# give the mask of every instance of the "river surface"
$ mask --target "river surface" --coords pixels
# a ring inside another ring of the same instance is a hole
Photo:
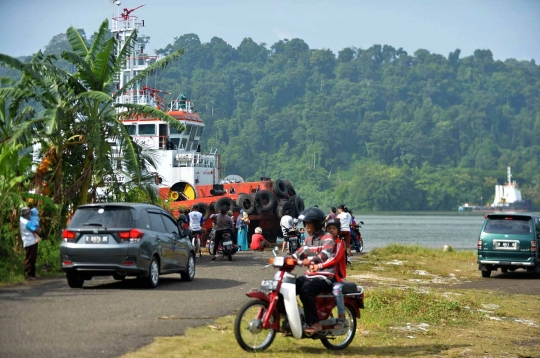
[[[442,248],[447,245],[459,250],[475,250],[482,225],[484,221],[483,214],[471,215],[440,214],[436,215],[410,215],[388,214],[367,215],[355,213],[356,220],[364,221],[361,231],[364,242],[365,251],[369,251],[374,248],[386,246],[393,243],[412,245],[416,244],[432,248]]]

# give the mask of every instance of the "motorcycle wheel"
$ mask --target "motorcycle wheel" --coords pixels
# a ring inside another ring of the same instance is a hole
[[[359,250],[360,253],[363,253],[364,245],[363,246],[363,241],[361,238],[358,242]]]
[[[355,336],[357,325],[357,318],[354,310],[351,305],[347,304],[345,306],[345,320],[348,325],[348,330],[346,334],[337,336],[328,337],[321,338],[321,341],[326,348],[330,350],[340,350],[344,349],[350,345],[353,340]],[[337,308],[334,307],[333,313],[337,318]]]
[[[258,300],[251,300],[242,306],[237,314],[234,325],[235,338],[241,348],[249,352],[261,352],[267,349],[272,343],[277,333],[273,329],[263,330],[262,325],[262,319],[268,307],[268,303],[266,301]],[[271,318],[272,322],[276,319],[275,314]]]
[[[210,241],[207,246],[209,255],[212,255],[213,253],[213,241]]]
[[[231,261],[232,261],[232,255],[230,254],[226,255],[228,256],[228,260]]]

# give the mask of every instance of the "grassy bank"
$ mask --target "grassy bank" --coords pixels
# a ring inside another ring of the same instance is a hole
[[[540,296],[512,295],[489,291],[456,289],[455,284],[480,279],[473,252],[454,251],[446,252],[414,246],[391,245],[371,252],[355,262],[348,270],[349,279],[366,287],[366,307],[362,312],[354,342],[346,350],[338,352],[328,352],[319,341],[284,338],[278,335],[272,346],[266,352],[254,355],[243,351],[235,342],[233,330],[234,316],[223,317],[209,325],[188,330],[185,336],[156,338],[154,342],[138,351],[125,355],[130,358],[163,357],[280,357],[310,357],[314,354],[324,357],[337,355],[371,357],[395,357],[400,356],[433,357],[540,357],[540,340],[537,335],[540,330]],[[531,284],[539,284],[532,279]]]

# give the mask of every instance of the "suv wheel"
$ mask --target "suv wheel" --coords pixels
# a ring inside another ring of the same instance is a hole
[[[80,288],[82,287],[84,283],[84,279],[80,276],[72,274],[68,274],[67,276],[67,280],[69,287],[74,288]]]
[[[489,278],[491,275],[491,270],[486,270],[488,271],[481,271],[482,277],[487,278]]]
[[[195,277],[195,259],[194,254],[190,253],[188,264],[186,270],[181,272],[181,277],[183,281],[193,281]]]
[[[143,284],[149,288],[155,288],[158,286],[159,282],[159,265],[157,259],[153,256],[152,259],[150,263],[149,268],[148,276],[146,277],[143,276],[139,278]]]

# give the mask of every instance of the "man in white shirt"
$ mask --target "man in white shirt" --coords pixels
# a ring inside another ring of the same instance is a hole
[[[339,235],[343,238],[346,244],[347,256],[347,261],[350,262],[349,256],[352,256],[351,252],[350,243],[351,239],[350,230],[350,225],[352,217],[349,213],[345,211],[344,205],[340,205],[338,208],[338,213],[337,217],[340,221],[340,226],[341,226]]]
[[[188,214],[189,220],[189,228],[194,234],[201,231],[202,227],[203,219],[203,215],[197,210],[199,210],[198,206],[194,206],[193,210]]]
[[[25,274],[28,279],[37,279],[35,266],[37,258],[38,250],[38,245],[39,239],[34,234],[34,232],[39,232],[39,229],[36,224],[30,221],[30,208],[26,207],[21,209],[20,221],[19,225],[21,237],[26,253],[25,261],[24,262]]]
[[[284,239],[282,247],[282,252],[285,252],[285,250],[288,240],[288,232],[294,225],[294,221],[291,215],[291,214],[290,210],[285,210],[285,215],[281,218],[280,225]]]

